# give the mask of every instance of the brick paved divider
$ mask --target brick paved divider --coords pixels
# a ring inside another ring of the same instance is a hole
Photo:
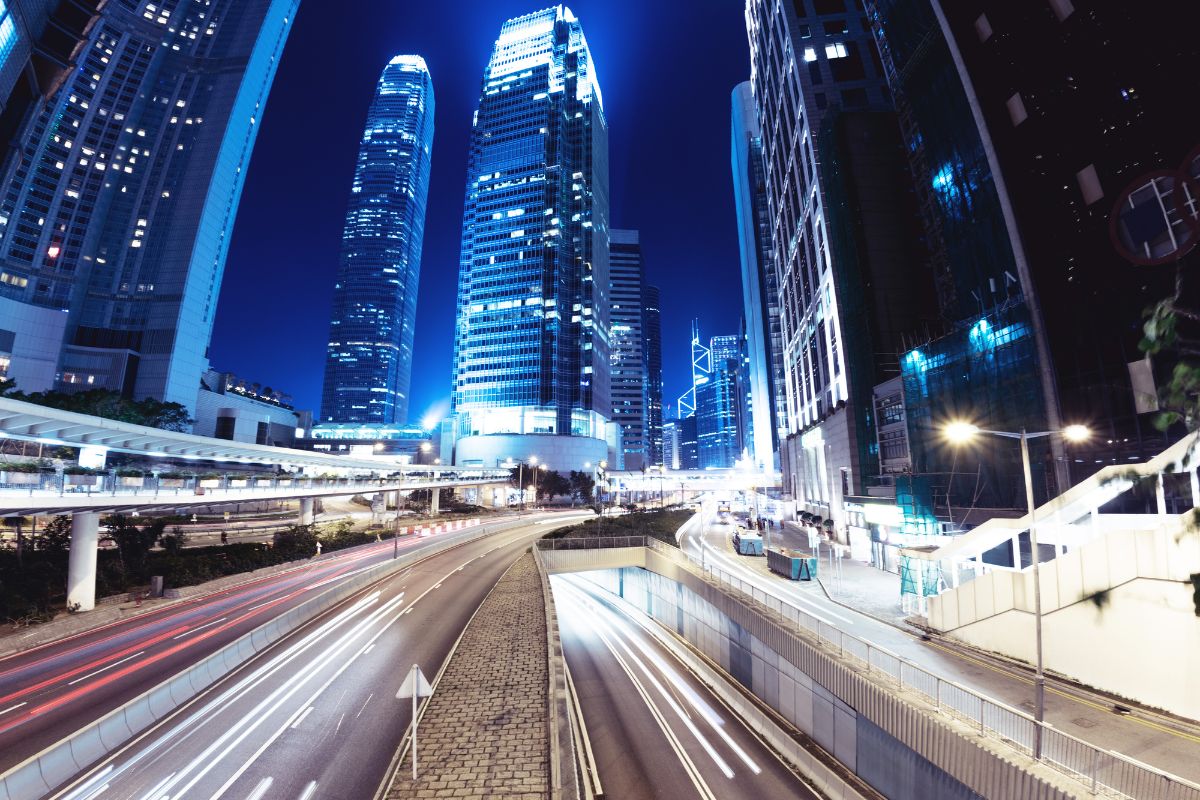
[[[525,555],[506,571],[476,611],[434,683],[434,691],[418,715],[418,779],[411,778],[410,738],[407,733],[379,796],[391,800],[435,798],[505,798],[509,800],[551,800],[576,796],[574,764],[570,752],[570,735],[563,727],[566,711],[560,652],[548,585],[530,553]]]

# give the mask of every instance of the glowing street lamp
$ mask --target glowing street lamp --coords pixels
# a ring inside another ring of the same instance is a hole
[[[1023,429],[1017,432],[987,430],[965,421],[953,421],[943,426],[943,432],[948,441],[955,444],[961,444],[971,441],[981,434],[1020,440],[1024,482],[1028,509],[1031,558],[1033,570],[1034,588],[1036,655],[1035,690],[1036,706],[1034,740],[1034,757],[1040,761],[1042,750],[1045,686],[1040,575],[1040,555],[1035,523],[1035,506],[1028,443],[1029,439],[1058,435],[1071,442],[1083,442],[1092,434],[1086,426],[1079,424],[1071,424],[1060,430],[1029,432]],[[1019,561],[1014,553],[1014,569],[1020,569]]]

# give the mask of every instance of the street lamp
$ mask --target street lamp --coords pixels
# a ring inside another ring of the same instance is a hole
[[[1035,506],[1028,443],[1030,439],[1058,435],[1071,442],[1082,442],[1090,437],[1090,429],[1080,424],[1069,425],[1060,430],[1028,432],[1024,429],[1014,432],[987,430],[965,421],[953,421],[944,426],[943,431],[947,439],[954,444],[962,444],[970,441],[980,434],[987,434],[1020,441],[1024,482],[1028,509],[1030,545],[1034,584],[1036,658],[1035,685],[1035,706],[1034,757],[1040,761],[1042,750],[1045,684],[1043,653],[1042,611],[1040,577],[1040,555],[1035,523]],[[1014,553],[1014,568],[1020,570],[1019,553]]]

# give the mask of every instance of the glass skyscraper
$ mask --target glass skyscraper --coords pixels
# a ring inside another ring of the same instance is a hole
[[[299,0],[212,0],[205,2],[110,0],[87,34],[74,71],[18,135],[20,157],[11,159],[0,184],[0,335],[10,362],[10,374],[23,390],[103,388],[195,406],[204,369],[217,299],[241,190],[271,83]]]
[[[526,452],[563,469],[608,457],[596,446],[534,438],[548,436],[610,441],[609,318],[608,143],[602,97],[592,57],[578,19],[562,5],[504,22],[487,68],[472,131],[464,210],[456,334],[456,367],[452,401],[456,463],[487,463],[502,457],[521,458]]]
[[[647,430],[648,464],[660,466],[665,465],[664,442],[661,311],[660,289],[656,286],[642,285],[643,314],[642,324],[643,336],[643,350],[646,366],[646,398],[645,402]]]
[[[751,84],[747,81],[736,86],[732,96],[731,135],[731,156],[738,224],[744,311],[747,336],[748,376],[753,427],[753,440],[747,442],[755,463],[770,468],[778,467],[776,454],[780,441],[785,437],[786,399],[783,375],[783,351],[778,280],[773,261],[774,256],[766,170],[761,129],[754,106]]]
[[[362,137],[346,215],[327,353],[321,415],[322,422],[397,425],[407,422],[414,328],[436,106],[430,74],[421,56],[399,55],[391,60],[380,77]]]
[[[612,419],[622,427],[623,470],[639,470],[651,463],[648,458],[647,391],[647,370],[643,321],[643,285],[642,254],[637,231],[612,229],[610,239],[610,291]]]

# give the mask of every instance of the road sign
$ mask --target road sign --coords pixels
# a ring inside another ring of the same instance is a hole
[[[409,698],[414,696],[414,688],[416,693],[416,697],[427,697],[432,695],[432,688],[418,666],[414,664],[412,669],[408,674],[398,691],[396,695],[397,699]]]
[[[412,698],[412,778],[415,783],[417,777],[417,724],[418,698],[431,696],[434,691],[416,663],[415,663],[396,694],[396,699]]]

